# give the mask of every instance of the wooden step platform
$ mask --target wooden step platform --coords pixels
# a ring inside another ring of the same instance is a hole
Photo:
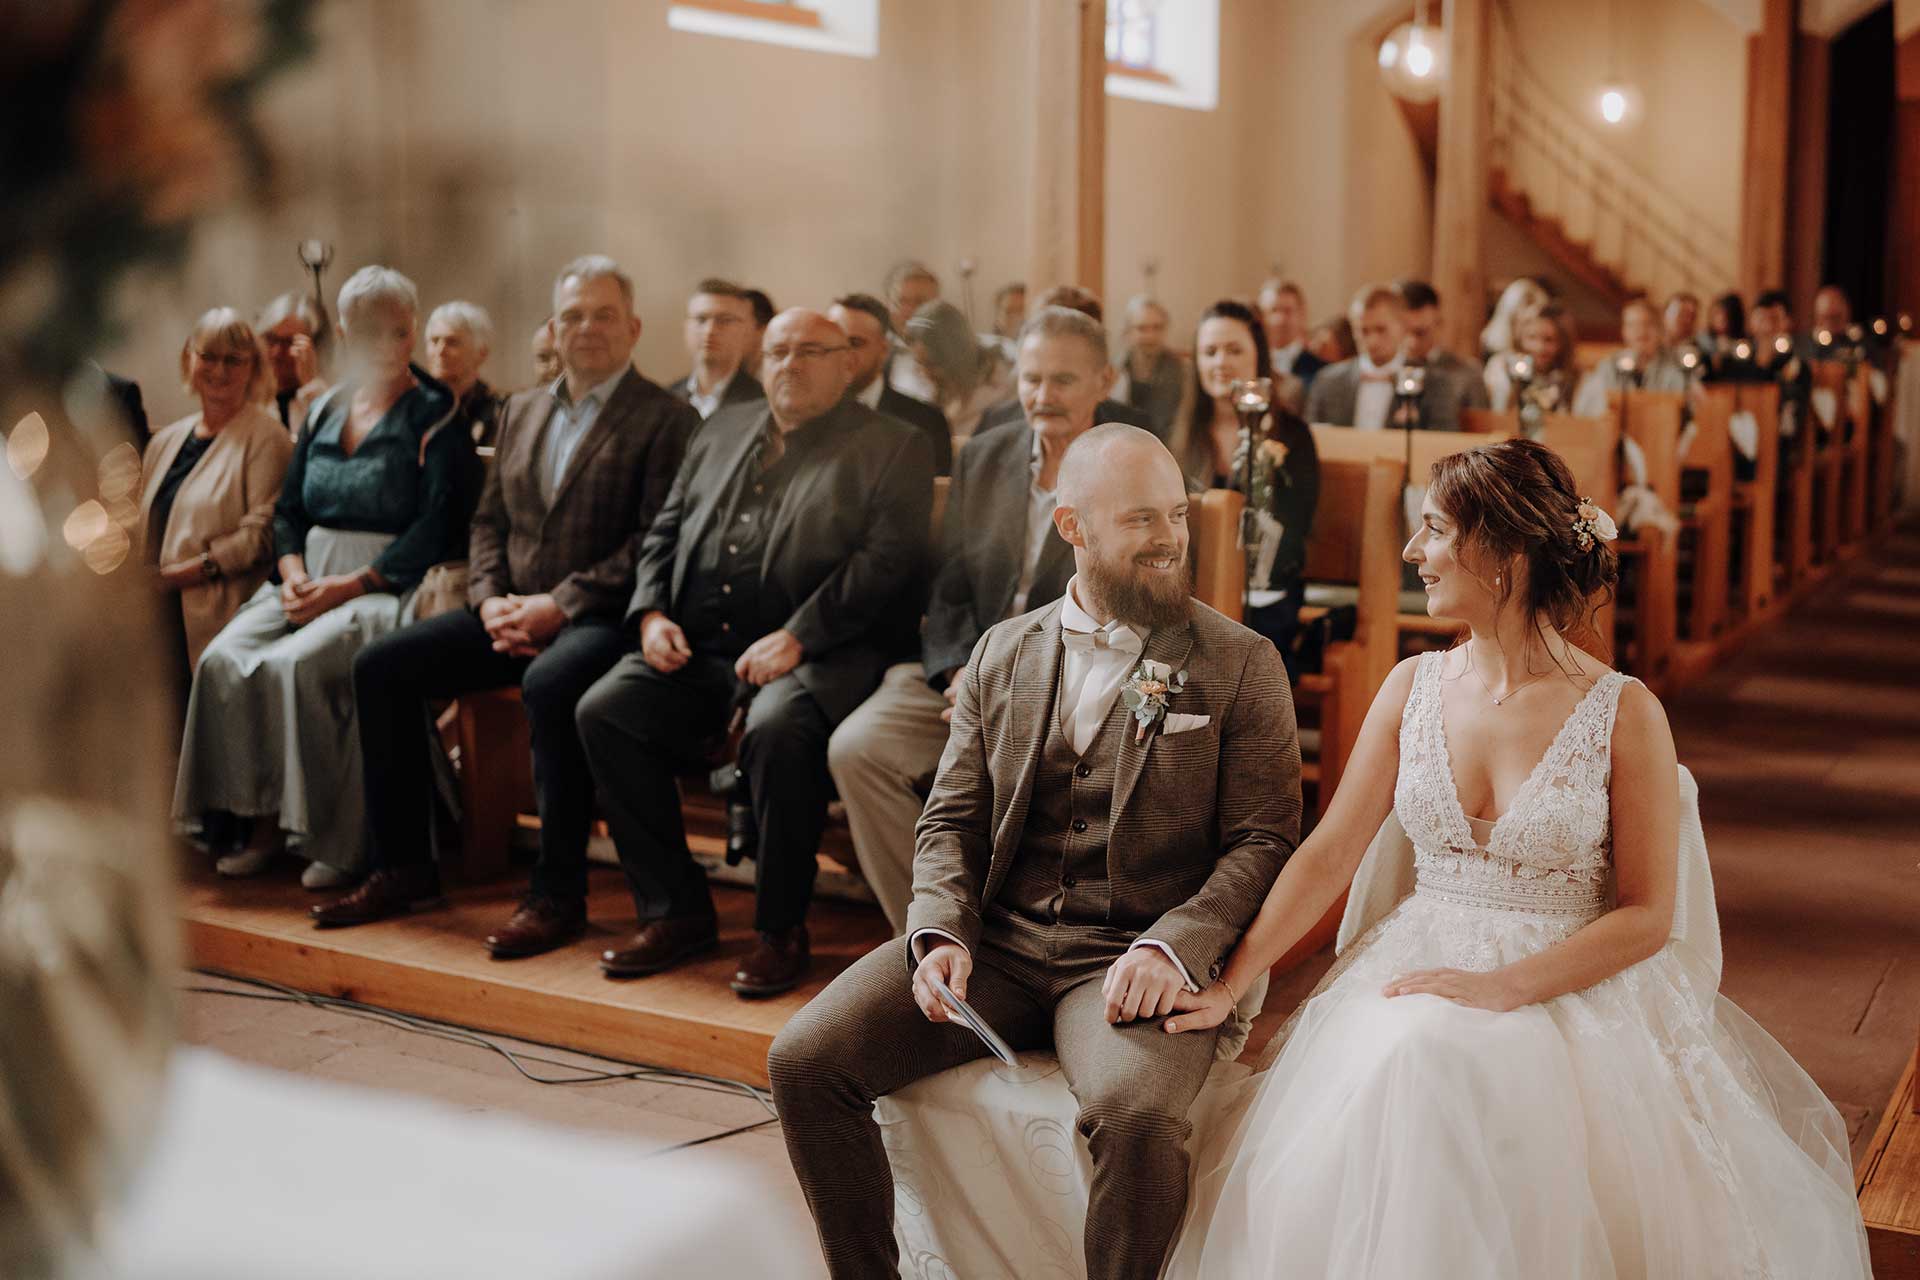
[[[588,936],[566,949],[527,960],[494,961],[480,941],[512,912],[524,881],[455,889],[449,909],[351,929],[317,931],[307,920],[308,907],[325,898],[301,889],[292,862],[254,881],[223,881],[201,866],[188,873],[181,891],[190,962],[197,969],[260,980],[626,1061],[705,1073],[765,1087],[767,1049],[784,1023],[847,965],[891,936],[885,920],[874,908],[817,899],[809,917],[814,968],[812,982],[764,1002],[739,999],[726,985],[736,965],[754,943],[751,892],[716,885],[721,938],[718,948],[669,973],[620,983],[603,978],[596,962],[600,952],[623,941],[633,929],[633,907],[619,872],[592,868]]]
[[[1920,1055],[1918,1050],[1902,1076],[1887,1110],[1856,1172],[1862,1213],[1866,1225],[1874,1276],[1881,1280],[1920,1280],[1920,1080],[1915,1077]]]

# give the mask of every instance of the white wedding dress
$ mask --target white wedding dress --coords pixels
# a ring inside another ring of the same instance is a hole
[[[1225,1122],[1195,1136],[1194,1195],[1166,1274],[1184,1279],[1441,1280],[1762,1277],[1833,1280],[1870,1275],[1842,1120],[1815,1084],[1761,1028],[1718,994],[1719,940],[1693,781],[1682,769],[1681,871],[1674,937],[1659,954],[1585,990],[1500,1014],[1425,995],[1383,998],[1382,986],[1410,970],[1447,967],[1484,972],[1554,945],[1604,913],[1610,904],[1610,740],[1624,675],[1606,674],[1576,707],[1483,846],[1458,803],[1441,713],[1438,653],[1422,657],[1402,720],[1394,814],[1357,876],[1336,966],[1280,1033]]]

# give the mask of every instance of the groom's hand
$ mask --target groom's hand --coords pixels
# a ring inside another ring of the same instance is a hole
[[[942,1003],[933,986],[933,978],[938,977],[958,999],[965,1000],[968,980],[972,965],[970,953],[962,946],[952,943],[943,943],[930,949],[916,968],[912,982],[912,993],[917,1005],[931,1022],[943,1023],[951,1020],[946,1005]]]
[[[1112,1024],[1162,1016],[1174,1012],[1176,996],[1184,989],[1185,983],[1178,969],[1158,947],[1138,946],[1128,951],[1109,969],[1103,984],[1107,1021]]]

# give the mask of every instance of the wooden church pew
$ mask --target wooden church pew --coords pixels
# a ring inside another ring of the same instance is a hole
[[[1831,424],[1810,403],[1808,443],[1813,449],[1813,553],[1816,564],[1830,566],[1839,556],[1844,525],[1842,507],[1849,402],[1847,368],[1840,361],[1817,361],[1812,364],[1813,399],[1832,406]]]
[[[1787,592],[1800,590],[1810,581],[1815,560],[1815,462],[1818,432],[1810,408],[1802,406],[1793,436],[1783,439],[1781,465],[1776,496],[1776,599],[1784,599]]]
[[[1621,651],[1631,655],[1630,665],[1641,678],[1661,688],[1669,678],[1678,632],[1679,545],[1677,536],[1658,529],[1642,529],[1617,543],[1623,579],[1631,584],[1636,602],[1631,616],[1622,618],[1619,629],[1628,637]],[[1682,431],[1683,403],[1677,394],[1631,390],[1624,399],[1624,431],[1645,457],[1648,486],[1668,511],[1678,516],[1682,489],[1679,447]]]
[[[1765,618],[1773,607],[1776,576],[1775,558],[1777,493],[1781,475],[1781,454],[1779,432],[1779,388],[1770,384],[1725,384],[1702,388],[1699,413],[1724,414],[1730,425],[1735,413],[1751,414],[1756,430],[1756,454],[1752,479],[1735,478],[1733,490],[1733,529],[1736,554],[1731,568],[1730,613],[1745,623]]]
[[[1842,462],[1841,542],[1843,546],[1856,549],[1865,541],[1870,528],[1870,495],[1874,409],[1867,365],[1863,362],[1855,366],[1847,382],[1845,399],[1849,433]]]
[[[1894,441],[1894,427],[1897,415],[1897,381],[1889,374],[1889,400],[1883,404],[1871,404],[1871,422],[1869,456],[1869,530],[1875,536],[1887,533],[1892,527],[1897,458]]]
[[[1692,497],[1684,502],[1680,510],[1682,534],[1692,542],[1692,567],[1689,576],[1689,602],[1683,621],[1686,641],[1699,645],[1711,644],[1726,626],[1734,501],[1734,466],[1729,414],[1717,411],[1724,401],[1715,401],[1715,409],[1696,413],[1688,447],[1681,461],[1684,480],[1694,486]]]

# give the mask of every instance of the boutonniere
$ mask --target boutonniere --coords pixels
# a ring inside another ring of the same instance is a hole
[[[1143,741],[1148,729],[1166,716],[1170,697],[1182,691],[1189,673],[1184,669],[1176,673],[1166,664],[1143,658],[1122,687],[1122,697],[1137,725],[1136,742]]]

